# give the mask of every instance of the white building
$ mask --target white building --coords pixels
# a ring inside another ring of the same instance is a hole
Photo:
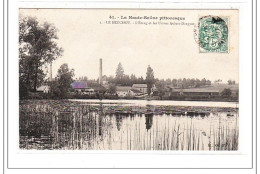
[[[147,84],[133,84],[132,89],[134,89],[140,91],[145,94],[147,93]]]
[[[131,86],[117,86],[116,89],[116,93],[118,96],[119,97],[124,97],[128,96],[128,92],[131,88]]]
[[[49,93],[50,89],[51,88],[47,85],[43,85],[37,88],[37,92],[48,93]]]
[[[131,96],[139,96],[143,94],[141,91],[135,89],[131,89],[128,91],[128,95]]]

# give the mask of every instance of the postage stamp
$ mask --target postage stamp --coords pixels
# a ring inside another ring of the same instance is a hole
[[[202,53],[209,53],[213,52],[218,53],[228,53],[229,48],[228,39],[228,17],[209,16],[199,17],[199,52]]]

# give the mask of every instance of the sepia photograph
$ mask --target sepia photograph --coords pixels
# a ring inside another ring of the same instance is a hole
[[[238,151],[239,147],[239,25],[238,10],[206,10],[128,9],[97,9],[19,8],[19,150],[117,150],[140,151]]]

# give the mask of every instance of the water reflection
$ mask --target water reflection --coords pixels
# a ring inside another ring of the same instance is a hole
[[[122,124],[123,118],[123,117],[119,115],[117,116],[116,117],[116,123],[117,129],[119,132]]]
[[[20,144],[20,149],[59,149],[110,150],[238,150],[238,113],[236,109],[229,110],[204,108],[193,108],[169,106],[165,107],[148,105],[145,107],[125,107],[121,105],[115,105],[115,106],[99,104],[86,104],[70,102],[64,103],[51,103],[49,100],[48,103],[24,103],[20,105],[20,118],[19,122]]]
[[[145,122],[146,128],[147,130],[151,129],[151,128],[153,124],[153,114],[145,114]]]

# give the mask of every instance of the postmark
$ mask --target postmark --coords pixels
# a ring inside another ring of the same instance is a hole
[[[228,17],[208,16],[204,16],[199,18],[198,29],[199,33],[198,34],[199,48],[199,52],[202,53],[228,53],[229,47],[228,41],[229,37],[228,32]]]

